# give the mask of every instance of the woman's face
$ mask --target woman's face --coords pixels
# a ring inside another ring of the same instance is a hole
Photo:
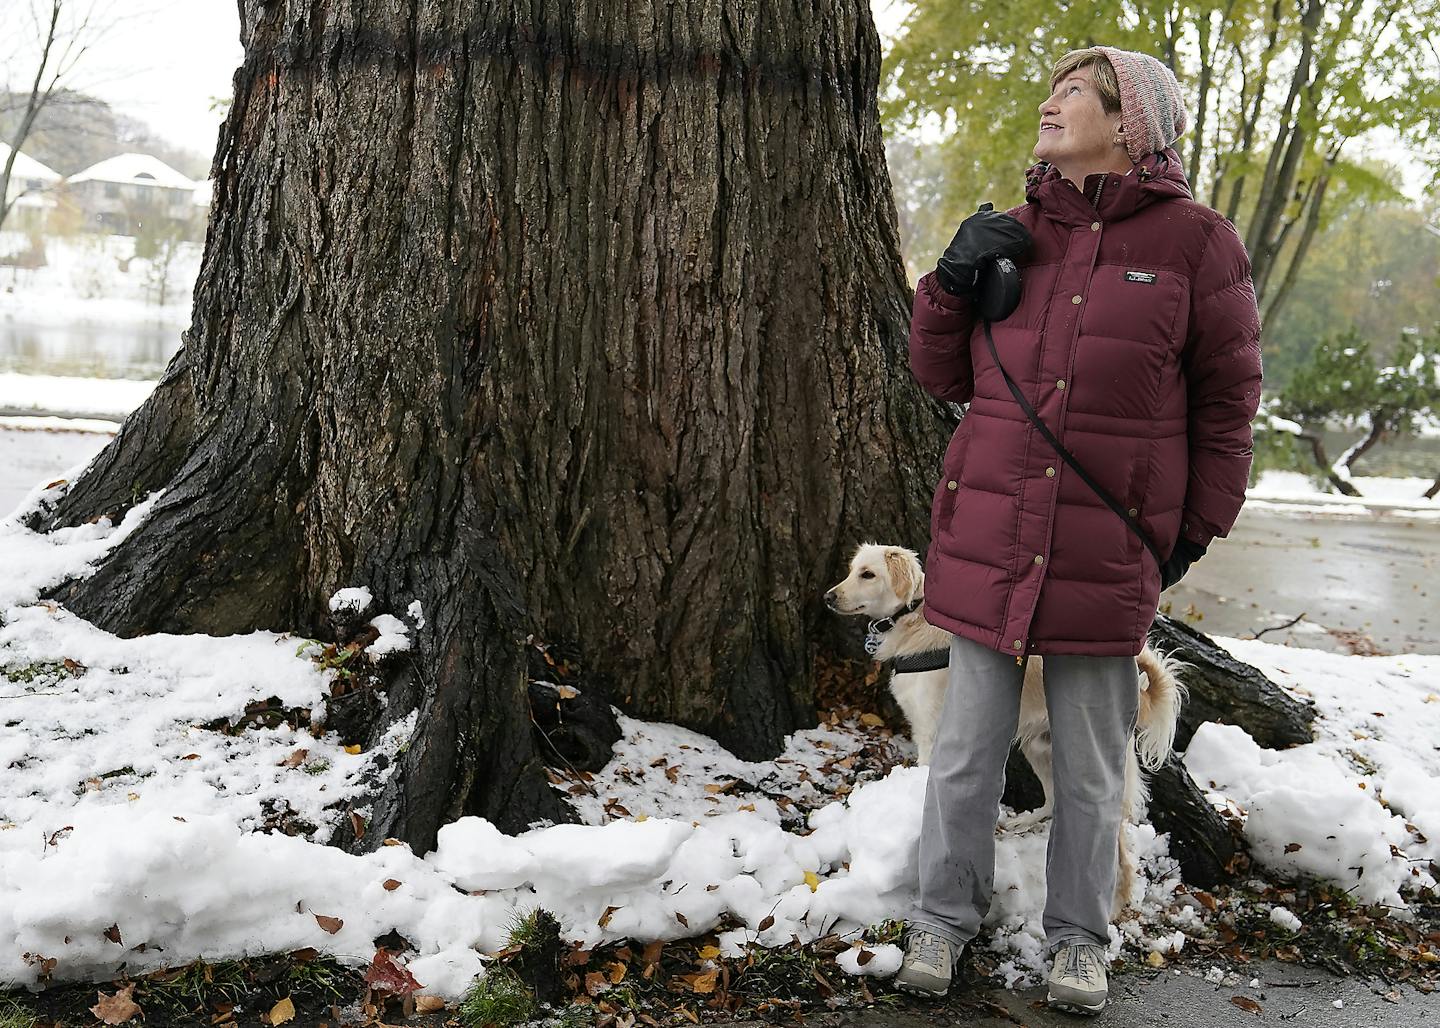
[[[1036,158],[1064,168],[1102,166],[1113,162],[1117,149],[1114,140],[1122,135],[1120,111],[1109,115],[1104,110],[1093,77],[1093,69],[1088,66],[1073,72],[1057,83],[1051,94],[1039,107],[1040,119],[1037,142],[1033,152]]]

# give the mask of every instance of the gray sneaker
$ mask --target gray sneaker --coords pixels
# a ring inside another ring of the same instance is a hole
[[[1097,1015],[1106,1005],[1108,990],[1103,946],[1076,942],[1060,946],[1056,953],[1053,966],[1048,979],[1048,1003],[1052,1008],[1083,1015]]]
[[[896,988],[914,994],[933,997],[944,997],[948,990],[955,970],[965,946],[952,944],[948,939],[919,927],[908,929],[905,938],[905,952],[901,966],[894,978]]]

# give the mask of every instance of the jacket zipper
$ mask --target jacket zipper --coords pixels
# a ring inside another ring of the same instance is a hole
[[[1098,216],[1098,208],[1101,194],[1105,179],[1102,175],[1101,181],[1097,184],[1097,188],[1092,205],[1096,210]]]

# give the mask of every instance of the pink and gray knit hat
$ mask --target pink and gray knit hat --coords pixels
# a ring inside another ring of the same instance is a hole
[[[1103,46],[1095,46],[1111,63],[1118,81],[1121,103],[1121,118],[1128,155],[1136,164],[1145,156],[1169,146],[1185,131],[1187,121],[1179,85],[1173,72],[1157,59],[1146,54]]]

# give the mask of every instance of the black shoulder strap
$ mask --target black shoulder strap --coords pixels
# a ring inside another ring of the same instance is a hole
[[[1158,567],[1164,565],[1164,560],[1153,542],[1140,526],[1137,518],[1131,516],[1119,502],[1092,478],[1039,418],[1018,387],[1001,364],[993,338],[990,320],[984,320],[984,331],[992,358],[999,369],[1012,394],[1032,423],[1061,457],[1102,501],[1133,530],[1151,554]]]

